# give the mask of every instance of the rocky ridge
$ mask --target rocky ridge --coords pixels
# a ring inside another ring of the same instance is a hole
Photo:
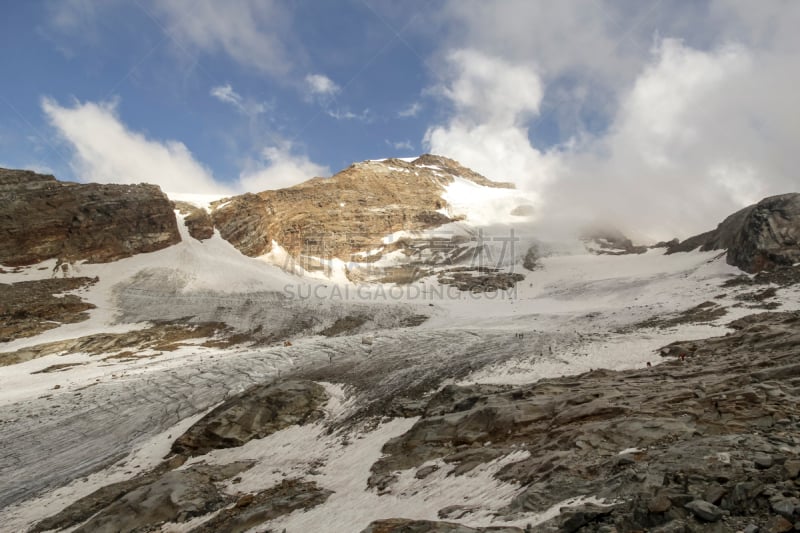
[[[90,262],[110,262],[140,253],[156,251],[181,241],[171,203],[158,186],[146,184],[133,185],[83,184],[57,181],[53,176],[39,174],[29,171],[0,169],[0,264],[11,266],[27,265],[54,258],[64,262],[84,260]]]
[[[412,162],[394,159],[356,163],[329,178],[316,178],[288,188],[238,196],[222,200],[212,205],[212,218],[222,237],[248,256],[260,256],[272,250],[272,241],[276,242],[305,267],[314,268],[314,259],[336,257],[346,261],[356,258],[363,261],[374,261],[381,255],[368,253],[378,247],[383,254],[398,248],[403,243],[382,243],[383,238],[401,230],[412,231],[431,229],[462,218],[459,214],[451,212],[442,196],[446,186],[459,177],[480,185],[490,187],[513,188],[512,184],[494,182],[444,157],[424,155]]]
[[[773,269],[782,266],[790,266],[800,261],[800,193],[791,193],[766,198],[729,216],[713,230],[690,238],[678,243],[670,243],[667,253],[684,252],[699,248],[703,251],[722,249],[727,249],[727,262],[750,273]]]

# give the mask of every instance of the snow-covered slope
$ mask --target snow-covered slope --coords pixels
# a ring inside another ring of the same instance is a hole
[[[478,294],[449,290],[434,279],[403,288],[340,286],[337,305],[366,305],[376,309],[410,306],[429,309],[433,317],[419,328],[375,330],[366,345],[360,336],[295,338],[293,346],[256,349],[185,349],[147,361],[80,365],[55,374],[32,374],[56,362],[86,360],[79,353],[64,360],[56,355],[0,370],[5,411],[3,445],[17,460],[0,464],[5,479],[12,480],[0,495],[6,508],[0,515],[0,521],[20,529],[107,482],[122,479],[148,467],[165,448],[162,443],[174,437],[186,423],[230,394],[248,385],[314,366],[362,364],[376,365],[384,377],[375,379],[375,395],[390,394],[413,376],[398,371],[404,367],[434,377],[434,383],[518,383],[598,368],[630,368],[658,362],[652,350],[679,339],[698,338],[725,331],[717,322],[628,331],[624,327],[657,315],[679,311],[720,295],[720,283],[738,272],[713,253],[693,253],[665,256],[658,250],[646,254],[620,256],[572,255],[547,257],[514,291]],[[363,529],[370,520],[393,515],[434,519],[436,510],[464,500],[479,506],[483,513],[464,515],[470,525],[524,524],[547,517],[531,514],[510,522],[495,522],[488,513],[508,502],[520,487],[499,485],[490,476],[515,456],[487,464],[465,477],[446,475],[449,468],[439,464],[441,472],[423,482],[404,472],[390,493],[380,494],[365,486],[370,467],[387,439],[406,430],[414,419],[397,419],[374,428],[357,425],[343,434],[358,445],[337,445],[343,435],[324,437],[324,425],[288,429],[239,449],[213,453],[203,460],[223,462],[251,457],[268,466],[269,476],[255,469],[226,491],[265,489],[279,477],[301,475],[311,462],[326,465],[309,478],[336,492],[325,504],[308,513],[296,512],[270,525],[290,531],[313,529],[347,532]],[[275,293],[299,279],[256,259],[245,258],[219,238],[201,243],[187,239],[173,248],[107,265],[79,265],[80,273],[100,276],[101,281],[87,296],[100,307],[86,323],[55,329],[41,337],[17,342],[15,346],[111,328],[120,296],[113,288],[145,274],[171,292],[203,294],[194,304],[202,309],[229,302],[230,292]],[[344,418],[356,408],[344,388],[327,416],[331,421]],[[24,279],[45,273],[34,268],[22,273],[1,275],[4,281]],[[787,289],[782,308],[798,308],[797,289]],[[717,301],[729,308],[725,320],[747,313],[731,307],[733,295]],[[320,284],[319,303],[333,296],[334,284]],[[121,452],[131,454],[120,466],[106,468]],[[59,448],[45,459],[38,441]],[[163,531],[184,531],[186,525],[165,525]],[[186,305],[176,295],[164,305]],[[170,415],[162,416],[163,405],[170,405]],[[82,438],[71,438],[80,427]],[[79,478],[99,468],[89,479]],[[111,402],[113,410],[98,408]]]
[[[179,514],[151,527],[164,532],[187,532],[242,509],[279,483],[312,483],[331,494],[323,501],[249,525],[251,530],[359,532],[374,520],[396,517],[457,522],[473,527],[534,525],[559,514],[561,507],[595,501],[594,492],[572,497],[547,508],[508,507],[530,487],[505,472],[532,459],[524,441],[516,442],[493,455],[492,441],[476,446],[444,441],[443,449],[478,457],[470,466],[438,457],[391,470],[392,483],[377,481],[375,465],[391,456],[391,441],[407,435],[430,414],[425,404],[435,395],[460,390],[496,391],[596,370],[645,370],[662,362],[658,349],[673,342],[701,339],[729,332],[728,322],[762,310],[800,310],[800,287],[795,283],[748,285],[748,277],[724,284],[743,274],[718,251],[665,254],[662,248],[639,254],[596,255],[577,240],[549,242],[533,226],[535,201],[510,188],[486,186],[479,180],[453,176],[439,191],[447,224],[377,233],[373,244],[353,257],[313,256],[318,268],[308,268],[277,239],[267,252],[250,258],[216,232],[203,242],[192,237],[177,213],[181,242],[164,249],[105,264],[71,263],[64,270],[53,261],[0,272],[0,284],[62,276],[99,278],[76,294],[95,306],[87,319],[1,345],[6,353],[82,337],[86,344],[67,344],[20,363],[0,367],[0,478],[0,531],[22,531],[76,503],[64,531],[113,506],[103,505],[72,515],[82,499],[110,483],[139,480],[170,455],[173,441],[206,414],[250,387],[289,380],[309,380],[323,385],[329,400],[306,424],[291,426],[236,446],[173,462],[174,472],[244,461],[253,464],[233,477],[212,483],[220,498],[197,513]],[[163,324],[180,329],[211,323],[213,333],[157,348],[143,342],[113,356],[86,348],[103,335],[140,331],[154,335]],[[499,290],[493,282],[464,290],[451,277],[515,279]],[[215,198],[192,196],[172,197],[212,212]],[[367,283],[403,268],[417,271],[410,279]],[[398,176],[416,172],[413,161],[388,162]],[[521,266],[532,243],[537,245],[533,271]],[[432,243],[444,235],[458,245],[443,252]],[[596,397],[575,395],[575,409],[591,407]],[[555,456],[578,444],[556,441],[548,451]],[[376,172],[382,180],[385,168],[367,165],[350,173]],[[434,174],[442,169],[429,159],[415,165]],[[360,268],[378,273],[354,276]]]

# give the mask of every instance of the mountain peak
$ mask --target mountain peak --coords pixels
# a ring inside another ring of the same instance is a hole
[[[444,197],[449,187],[458,180],[464,180],[476,186],[504,189],[514,188],[513,184],[495,182],[445,157],[426,154],[411,161],[394,158],[357,162],[328,178],[315,178],[291,187],[229,198],[213,204],[212,217],[222,236],[247,255],[260,256],[271,251],[275,241],[292,256],[309,255],[319,257],[323,255],[344,258],[376,248],[384,237],[400,231],[420,231],[434,228],[464,218],[453,210]]]

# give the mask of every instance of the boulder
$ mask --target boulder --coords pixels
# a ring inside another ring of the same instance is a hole
[[[151,483],[140,486],[125,494],[102,510],[82,526],[75,530],[75,533],[130,533],[138,531],[150,531],[155,526],[164,522],[184,522],[192,518],[212,512],[222,507],[228,502],[228,498],[220,492],[215,483],[230,477],[252,465],[236,463],[231,465],[219,466],[198,465],[188,469],[167,472]]]
[[[227,400],[198,421],[173,443],[172,452],[192,456],[201,455],[213,450],[241,446],[253,439],[263,438],[286,427],[308,423],[323,417],[322,407],[329,397],[320,384],[309,381],[286,381],[273,384],[257,385]]]
[[[396,519],[376,520],[370,524],[360,533],[523,533],[522,529],[514,527],[485,527],[475,528],[452,522],[444,522],[424,520]]]
[[[305,482],[294,479],[284,480],[278,485],[254,494],[247,494],[239,498],[234,506],[224,509],[210,520],[191,530],[191,533],[242,533],[264,523],[297,510],[312,508],[325,502],[332,492],[321,488],[312,482]]]
[[[710,503],[703,500],[693,500],[684,506],[691,511],[696,517],[705,522],[717,522],[722,518],[723,512],[720,508]]]
[[[214,233],[214,228],[212,219],[206,210],[187,202],[175,202],[175,206],[184,217],[183,221],[189,232],[190,236],[197,240],[202,241],[211,238]]]

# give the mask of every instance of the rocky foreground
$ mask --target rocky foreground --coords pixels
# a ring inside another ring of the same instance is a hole
[[[456,467],[451,475],[459,476],[495,459],[523,452],[522,459],[504,466],[495,477],[521,485],[520,491],[496,518],[505,522],[546,510],[576,496],[594,496],[605,503],[564,508],[555,519],[528,528],[532,531],[662,531],[792,531],[800,516],[800,312],[768,312],[745,317],[729,324],[735,331],[724,336],[666,346],[660,351],[665,362],[645,369],[619,372],[603,370],[521,386],[447,386],[427,398],[403,403],[417,421],[407,432],[385,444],[382,457],[373,464],[367,489],[390,495],[399,472],[410,470],[421,479],[444,467]],[[237,447],[295,424],[322,423],[346,437],[353,426],[324,419],[320,408],[328,396],[318,384],[289,375],[277,383],[256,386],[224,402],[174,441],[173,455],[153,471],[97,491],[35,527],[34,531],[75,526],[89,519],[76,531],[141,531],[206,515],[209,521],[193,522],[192,531],[243,531],[290,512],[321,504],[332,491],[303,479],[288,479],[262,492],[231,495],[220,490],[219,484],[254,465],[240,462],[205,466],[202,461],[180,468],[190,456],[199,457],[213,449]],[[440,522],[386,517],[363,530],[372,533],[426,532],[525,531],[517,527],[471,528],[464,525],[475,508],[452,506],[439,510]]]

